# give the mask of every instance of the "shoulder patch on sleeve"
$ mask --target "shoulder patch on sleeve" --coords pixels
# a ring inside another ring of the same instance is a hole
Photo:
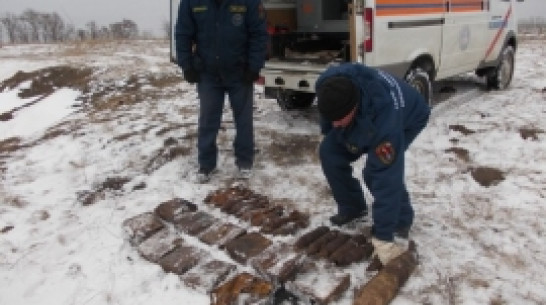
[[[381,162],[387,165],[391,164],[394,161],[395,157],[395,150],[391,143],[392,142],[386,141],[378,145],[375,150],[376,155],[377,155]]]

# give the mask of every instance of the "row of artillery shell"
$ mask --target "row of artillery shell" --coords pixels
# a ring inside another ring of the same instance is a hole
[[[373,246],[363,234],[356,235],[352,235],[336,230],[331,230],[329,227],[321,226],[301,236],[294,245],[297,250],[304,252],[310,256],[327,259],[339,266],[346,266],[370,257],[373,251]]]
[[[314,258],[323,258],[334,262],[339,266],[345,266],[367,257],[367,248],[369,244],[363,235],[351,235],[325,227],[319,227],[301,236],[296,243],[278,244],[260,233],[272,232],[289,224],[298,229],[301,215],[298,211],[288,211],[279,205],[270,205],[266,197],[257,195],[245,189],[223,189],[214,193],[219,199],[211,195],[207,197],[207,203],[223,209],[221,204],[231,203],[236,198],[248,205],[240,204],[236,210],[234,204],[222,211],[236,211],[240,218],[248,221],[251,225],[260,227],[260,232],[247,232],[247,229],[198,209],[195,204],[179,198],[166,201],[157,206],[153,212],[144,213],[124,222],[124,226],[129,235],[132,244],[136,246],[140,255],[150,261],[158,264],[167,272],[178,274],[183,282],[188,286],[211,292],[238,268],[233,264],[212,259],[211,255],[208,251],[188,245],[181,237],[180,232],[194,236],[203,243],[223,249],[235,261],[243,265],[249,265],[262,277],[275,287],[284,286],[301,300],[308,299],[317,304],[326,304],[337,298],[347,290],[349,285],[349,277],[341,270],[326,269],[313,263]],[[308,281],[315,278],[322,280],[327,277],[330,289],[318,289]],[[209,266],[214,269],[216,265],[223,265],[217,270],[204,272]],[[227,301],[230,297],[214,299]]]
[[[255,193],[248,189],[241,187],[233,187],[217,190],[212,192],[205,198],[204,202],[214,206],[226,213],[237,217],[251,224],[252,226],[261,227],[260,231],[265,234],[278,235],[287,235],[294,234],[299,230],[305,228],[309,225],[309,217],[301,212],[295,210],[291,210],[281,205],[274,205],[270,203],[267,197]]]

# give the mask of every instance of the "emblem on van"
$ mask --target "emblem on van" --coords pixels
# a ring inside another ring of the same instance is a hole
[[[470,27],[467,25],[466,25],[462,27],[459,34],[459,44],[460,50],[464,50],[463,51],[467,49],[470,43],[471,34]]]

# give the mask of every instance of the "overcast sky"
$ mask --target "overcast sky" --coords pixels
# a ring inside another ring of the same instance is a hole
[[[73,24],[78,27],[82,27],[88,22],[94,20],[100,25],[107,25],[113,22],[120,21],[125,18],[131,19],[137,23],[140,30],[153,32],[155,34],[162,34],[162,24],[169,20],[169,0],[96,0],[92,1],[74,0],[0,0],[0,17],[8,12],[18,14],[29,8],[41,12],[56,12],[66,21]],[[518,3],[517,12],[520,17],[535,16],[542,16],[546,17],[546,0],[526,0],[522,3]]]
[[[141,31],[150,31],[156,34],[162,34],[161,29],[163,23],[169,20],[169,0],[95,0],[91,1],[77,0],[0,0],[0,17],[8,12],[18,14],[27,9],[31,9],[46,13],[57,12],[65,21],[73,24],[77,27],[84,27],[87,22],[91,21],[95,21],[100,25],[107,25],[111,23],[120,21],[125,18],[135,21]]]

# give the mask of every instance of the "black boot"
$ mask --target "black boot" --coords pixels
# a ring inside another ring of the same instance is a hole
[[[394,234],[395,236],[400,238],[407,239],[409,238],[410,226],[406,226],[408,227],[402,227],[397,229]]]
[[[356,213],[346,214],[341,214],[339,213],[329,218],[332,224],[337,226],[341,226],[350,222],[356,219],[367,216],[368,213],[367,210],[364,210]]]

